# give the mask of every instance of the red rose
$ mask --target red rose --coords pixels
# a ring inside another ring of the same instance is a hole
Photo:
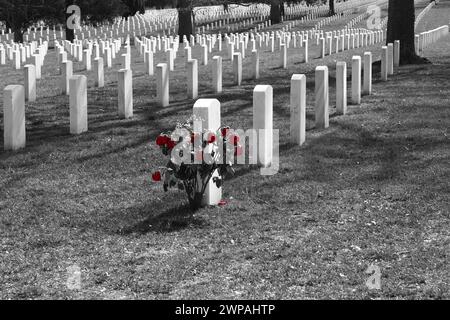
[[[235,150],[235,156],[241,156],[243,154],[243,150],[242,146],[237,146]]]
[[[230,141],[235,145],[237,145],[240,141],[240,137],[238,135],[234,135],[230,137],[229,141]]]
[[[167,143],[167,147],[170,151],[171,150],[175,147],[177,143],[170,139],[170,141],[169,139]]]
[[[214,134],[210,134],[207,141],[209,144],[216,142],[216,135]]]
[[[158,182],[161,181],[161,173],[158,171],[152,174],[152,179],[154,182]]]
[[[221,131],[222,137],[226,137],[228,133],[229,129],[230,128],[222,128]]]
[[[167,143],[169,139],[166,135],[161,135],[159,136],[158,136],[156,140],[156,144],[161,147],[167,144]]]

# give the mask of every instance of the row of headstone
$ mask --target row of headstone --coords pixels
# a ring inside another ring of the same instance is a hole
[[[443,25],[443,26],[436,28],[432,30],[425,31],[415,35],[415,44],[416,52],[418,55],[422,53],[426,47],[432,44],[437,41],[441,38],[449,34],[449,29],[450,25]]]
[[[306,76],[295,74],[291,80],[291,96],[290,109],[291,113],[290,128],[291,142],[296,144],[301,145],[305,142],[306,122]],[[351,103],[355,105],[359,105],[363,94],[368,95],[372,94],[372,52],[365,52],[362,60],[360,56],[353,56],[352,61],[351,86]],[[325,129],[329,127],[329,78],[328,67],[324,66],[318,66],[315,71],[315,124],[317,129]],[[344,115],[347,113],[347,66],[346,62],[340,61],[336,63],[336,108],[337,114]],[[391,67],[393,74],[394,61],[399,59],[399,41],[395,41],[396,45],[395,56],[394,58],[394,50],[387,50],[387,46],[382,49],[387,54],[382,56],[382,77],[387,76],[390,72]],[[363,78],[361,78],[361,72],[363,69]],[[395,46],[389,44],[390,48]]]
[[[436,1],[430,1],[430,2],[417,16],[415,20],[415,23],[414,28],[416,29],[418,25],[423,18],[436,3],[434,2]]]
[[[48,43],[44,42],[43,44],[38,46],[39,45],[35,42],[26,45],[20,44],[8,45],[5,47],[0,43],[0,65],[6,65],[7,61],[10,60],[15,70],[19,70],[23,67],[21,66],[26,63],[28,59],[33,59],[36,66],[39,70],[48,51]],[[39,73],[39,79],[40,77],[40,71]]]
[[[257,131],[257,151],[256,155],[258,164],[263,167],[270,167],[273,161],[273,88],[269,85],[257,85],[253,92],[253,129]],[[306,124],[306,76],[302,74],[294,74],[291,79],[290,112],[291,110],[290,128],[291,142],[300,145],[305,142]],[[329,127],[329,75],[327,66],[318,66],[315,72],[315,114],[316,128],[324,129]],[[201,120],[202,130],[217,131],[221,125],[221,117],[220,102],[215,99],[200,99],[194,104],[193,115]],[[352,60],[352,103],[361,104],[361,56],[355,56]],[[338,112],[342,114],[346,113],[346,62],[338,62],[337,91],[337,95],[341,103],[338,107]],[[213,183],[208,183],[203,201],[204,205],[217,205],[221,199],[222,189]],[[372,55],[369,51],[364,56],[364,94],[371,94],[372,72]]]

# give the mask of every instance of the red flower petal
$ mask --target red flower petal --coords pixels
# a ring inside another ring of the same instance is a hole
[[[156,140],[156,144],[159,146],[164,146],[166,144],[167,140],[168,137],[164,135],[159,135],[161,136],[158,136]]]
[[[152,180],[155,182],[160,182],[162,177],[161,178],[161,173],[158,171],[152,174]]]
[[[236,135],[234,135],[230,138],[230,142],[231,140],[233,144],[236,145],[240,142],[240,137]]]
[[[207,142],[210,144],[216,142],[216,135],[211,133],[208,138]]]
[[[167,143],[167,147],[170,151],[171,150],[175,147],[177,143],[172,140],[169,140]]]
[[[221,131],[222,137],[226,137],[228,133],[229,129],[230,128],[222,128]]]

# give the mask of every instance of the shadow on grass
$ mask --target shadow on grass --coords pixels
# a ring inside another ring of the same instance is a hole
[[[127,235],[135,233],[143,234],[151,232],[158,232],[167,233],[174,232],[189,228],[200,228],[208,225],[207,221],[194,215],[188,204],[184,204],[177,207],[170,208],[162,213],[155,216],[153,215],[149,216],[144,220],[134,225],[122,228],[117,232],[122,235]],[[154,209],[150,204],[140,208],[135,209],[145,214],[154,210]]]

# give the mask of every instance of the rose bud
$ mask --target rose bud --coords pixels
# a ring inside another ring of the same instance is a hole
[[[237,135],[232,135],[234,136],[230,137],[230,141],[235,145],[239,145],[238,144],[240,141],[240,137]]]
[[[158,171],[152,174],[152,179],[154,182],[158,182],[161,181],[161,173]]]
[[[222,137],[226,137],[228,133],[229,129],[228,127],[226,128],[222,128],[221,131]]]
[[[167,143],[167,147],[170,151],[171,150],[176,146],[176,142],[174,142],[174,141],[170,139],[170,141],[169,139]]]
[[[169,140],[167,136],[165,135],[161,135],[159,136],[158,136],[156,140],[156,144],[161,147],[162,146],[166,145],[168,140]]]
[[[211,144],[215,142],[216,142],[216,135],[214,134],[210,134],[208,138],[207,143]]]

